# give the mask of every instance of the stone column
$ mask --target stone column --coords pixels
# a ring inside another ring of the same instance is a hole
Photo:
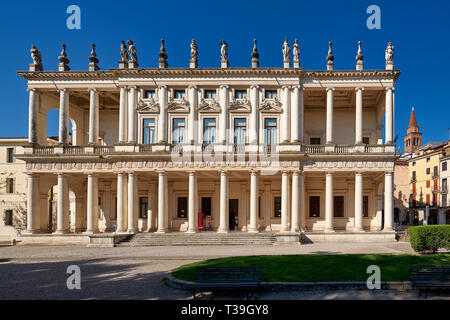
[[[128,92],[126,88],[121,86],[120,91],[120,96],[119,117],[119,134],[118,141],[121,145],[127,141],[126,137],[127,123],[127,108]]]
[[[99,130],[99,97],[97,92],[96,89],[91,89],[89,90],[90,94],[90,98],[89,121],[89,142],[87,142],[91,145],[95,145],[98,144]]]
[[[282,186],[281,195],[282,199],[281,210],[281,231],[289,231],[288,223],[289,205],[289,172],[287,171],[283,171],[282,174]]]
[[[227,140],[228,117],[229,99],[229,87],[226,85],[221,85],[219,89],[219,97],[220,101],[221,113],[219,119],[219,142],[225,144]]]
[[[167,143],[167,132],[168,128],[167,123],[167,109],[166,111],[168,101],[167,88],[167,86],[160,86],[159,89],[158,99],[159,103],[160,110],[159,119],[158,142],[161,143]]]
[[[128,99],[128,143],[133,144],[137,143],[136,142],[136,104],[137,102],[136,87],[133,86],[129,88]]]
[[[138,211],[137,200],[137,188],[138,178],[135,172],[129,172],[128,175],[128,228],[127,233],[133,233],[137,232],[137,215]]]
[[[334,202],[333,181],[333,175],[331,172],[327,172],[326,175],[326,184],[325,205],[325,232],[334,232],[333,218],[334,216]]]
[[[197,141],[197,120],[198,99],[197,86],[193,85],[192,85],[188,87],[190,112],[189,111],[188,130],[188,134],[189,136],[188,141],[192,144]]]
[[[38,92],[34,89],[30,89],[29,92],[29,119],[28,138],[28,142],[32,144],[37,144],[38,142],[38,122],[37,118],[38,114],[38,100],[39,96]]]
[[[218,233],[227,233],[229,232],[228,209],[228,179],[227,172],[223,170],[220,173],[220,224],[218,229]]]
[[[93,173],[89,173],[87,181],[87,225],[86,234],[93,234],[98,232],[98,191],[98,178]]]
[[[197,221],[196,217],[197,213],[197,179],[196,172],[194,171],[190,171],[189,174],[189,193],[188,202],[189,200],[188,207],[188,228],[187,233],[196,233],[198,230],[198,226],[196,222]]]
[[[294,86],[292,90],[291,101],[291,142],[295,143],[296,142],[300,142],[299,135],[299,124],[301,120],[300,117],[300,93],[299,86]]]
[[[158,228],[156,233],[166,233],[168,230],[165,222],[166,220],[167,207],[166,206],[167,202],[166,200],[167,194],[166,189],[167,191],[167,179],[166,172],[164,171],[159,171],[158,174]]]
[[[149,186],[148,195],[148,203],[147,224],[147,232],[151,232],[156,230],[155,227],[155,215],[154,217],[155,211],[155,185],[152,181]]]
[[[57,207],[57,229],[54,234],[64,234],[69,232],[69,191],[67,177],[62,173],[58,173],[58,181],[57,192],[58,196]]]
[[[111,181],[109,180],[104,180],[103,183],[103,191],[102,204],[105,221],[105,228],[104,232],[110,232],[114,231],[113,229],[111,215],[112,217],[111,211],[112,213],[111,202]]]
[[[290,141],[290,88],[287,86],[283,86],[282,89],[282,105],[283,111],[281,119],[281,142],[286,143]]]
[[[29,234],[40,233],[40,209],[39,178],[36,174],[32,173],[27,173],[28,179],[27,184],[28,182],[27,205],[27,228],[26,233]]]
[[[259,196],[258,179],[258,173],[255,171],[251,171],[250,182],[250,224],[248,232],[251,233],[255,233],[259,232],[257,223],[258,217],[258,200]]]
[[[393,94],[394,88],[392,87],[388,87],[390,88],[386,88],[386,109],[385,128],[386,132],[385,133],[385,143],[388,144],[392,144],[393,142]]]
[[[125,174],[121,172],[120,172],[118,173],[117,174],[117,226],[116,233],[125,232],[124,226],[125,206]]]
[[[326,121],[326,144],[333,144],[333,114],[333,108],[334,92],[335,88],[328,88],[326,89],[327,95],[327,100]]]
[[[59,143],[64,144],[68,144],[69,142],[69,95],[66,89],[61,89],[60,92],[60,98],[59,121]]]
[[[301,210],[300,209],[301,204],[302,186],[302,180],[303,178],[300,172],[296,171],[294,171],[292,177],[292,218],[291,231],[296,232],[300,231],[300,218],[301,220],[300,214]]]
[[[355,214],[354,231],[356,232],[360,232],[364,231],[363,226],[363,174],[360,172],[356,172],[355,175]]]
[[[258,143],[258,126],[259,104],[259,86],[253,84],[250,88],[250,98],[251,108],[249,128],[249,143],[257,145]]]
[[[362,141],[363,129],[363,89],[362,87],[358,87],[357,89],[356,87],[356,110],[355,131],[355,144],[362,144],[363,140]]]
[[[385,218],[384,219],[384,231],[392,231],[394,230],[393,225],[393,215],[394,211],[393,204],[394,200],[393,195],[393,172],[386,172],[385,175],[385,195],[384,204],[385,208],[384,213]]]

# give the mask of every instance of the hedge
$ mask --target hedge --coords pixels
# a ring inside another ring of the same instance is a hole
[[[410,238],[410,242],[413,249],[418,252],[429,252],[436,253],[440,249],[450,249],[450,225],[430,225],[428,226],[416,226],[408,228],[408,233]]]

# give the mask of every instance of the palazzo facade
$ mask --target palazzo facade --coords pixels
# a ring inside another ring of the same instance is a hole
[[[27,81],[29,100],[29,140],[20,158],[26,162],[27,186],[27,233],[48,233],[63,234],[71,232],[91,234],[101,232],[133,233],[140,232],[198,232],[205,229],[222,233],[233,231],[250,232],[288,231],[357,232],[393,231],[393,185],[394,162],[397,158],[393,136],[394,128],[394,87],[400,71],[393,69],[392,58],[386,57],[386,70],[362,70],[362,58],[357,59],[356,70],[333,71],[333,59],[327,58],[327,70],[304,70],[294,52],[294,68],[283,48],[284,68],[259,68],[252,54],[252,68],[231,68],[222,51],[221,68],[198,68],[195,55],[188,68],[168,68],[165,56],[160,54],[159,68],[140,68],[130,52],[131,61],[121,60],[118,68],[99,70],[91,54],[89,71],[70,71],[65,60],[60,58],[59,71],[44,71],[36,59],[29,70],[18,74]],[[59,110],[59,144],[47,145],[47,113],[53,109]],[[49,226],[48,191],[57,186],[57,213],[56,226]],[[75,210],[69,210],[69,191],[74,193]]]

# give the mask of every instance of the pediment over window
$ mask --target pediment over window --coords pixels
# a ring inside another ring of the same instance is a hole
[[[198,110],[201,113],[205,113],[210,112],[215,113],[219,113],[221,112],[221,108],[219,103],[217,102],[219,101],[208,99],[209,100],[201,99],[201,101],[199,105]]]
[[[189,113],[190,111],[189,102],[184,98],[182,99],[170,99],[167,107],[167,111],[173,113]]]
[[[229,108],[230,112],[242,112],[247,113],[251,112],[251,105],[249,100],[245,98],[241,99],[238,99],[234,98],[234,99],[230,101],[230,106]]]
[[[143,100],[139,100],[136,110],[139,113],[159,113],[160,111],[159,103],[157,102],[153,99],[146,99],[145,101]]]
[[[260,106],[259,111],[263,113],[282,113],[283,111],[281,104],[278,100],[274,99],[269,99],[271,100],[263,100]]]

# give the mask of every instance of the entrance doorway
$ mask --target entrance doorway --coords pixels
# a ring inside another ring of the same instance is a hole
[[[229,199],[229,229],[232,230],[237,230],[238,226],[238,199]]]

